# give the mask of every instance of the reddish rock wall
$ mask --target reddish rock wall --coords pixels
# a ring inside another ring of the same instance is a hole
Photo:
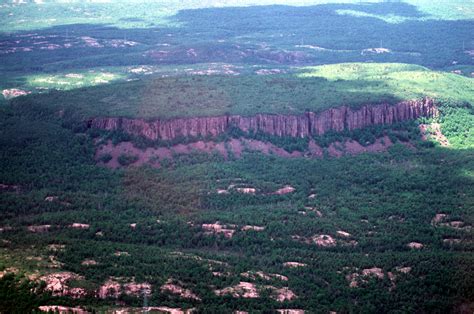
[[[338,132],[346,129],[351,130],[379,124],[388,124],[415,119],[421,117],[437,116],[438,112],[433,100],[429,98],[419,100],[404,101],[393,105],[384,104],[374,105],[365,105],[358,109],[352,109],[345,106],[331,109],[318,113],[308,112],[302,115],[258,114],[254,116],[247,116],[231,115],[211,117],[181,118],[169,120],[161,120],[147,121],[143,119],[115,118],[94,118],[89,121],[89,127],[107,130],[121,130],[129,134],[140,136],[153,140],[170,140],[180,137],[215,136],[223,133],[232,126],[246,132],[255,131],[277,136],[304,137],[315,135],[321,135],[331,130]]]

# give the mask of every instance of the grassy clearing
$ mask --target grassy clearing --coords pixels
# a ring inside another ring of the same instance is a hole
[[[356,17],[366,17],[379,19],[387,23],[396,24],[412,21],[441,20],[455,20],[472,19],[474,15],[474,4],[462,0],[446,1],[433,3],[432,1],[420,0],[406,0],[402,2],[412,5],[413,10],[407,10],[407,12],[398,12],[398,14],[383,11],[379,12],[366,12],[361,5],[361,10],[354,9],[350,10],[346,9],[338,10],[337,13],[343,15],[350,15]]]
[[[420,11],[426,15],[425,19],[429,18],[432,19],[455,20],[464,19],[472,19],[474,15],[474,5],[472,1],[459,0],[439,1],[435,2],[428,0],[407,0],[403,2],[405,2],[417,6]]]
[[[96,71],[94,70],[90,70],[86,72],[49,75],[47,74],[34,75],[26,77],[26,87],[42,90],[43,89],[48,89],[67,90],[76,88],[106,84],[119,79],[123,78],[123,75],[116,73]]]

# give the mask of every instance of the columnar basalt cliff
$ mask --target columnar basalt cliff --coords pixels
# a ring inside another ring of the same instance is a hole
[[[89,127],[113,131],[120,130],[132,135],[142,136],[151,140],[170,140],[180,137],[197,137],[216,136],[225,132],[232,127],[237,128],[245,132],[261,132],[269,135],[295,137],[305,137],[315,135],[321,135],[329,131],[340,132],[344,130],[353,130],[373,125],[388,124],[415,119],[422,117],[429,117],[436,116],[438,112],[433,100],[428,97],[421,100],[413,100],[400,102],[394,105],[384,104],[363,106],[357,109],[352,109],[345,106],[329,109],[319,113],[307,112],[301,115],[259,114],[252,116],[229,115],[212,117],[181,118],[169,120],[161,120],[147,121],[143,119],[135,119],[115,117],[109,118],[93,118],[88,123]]]

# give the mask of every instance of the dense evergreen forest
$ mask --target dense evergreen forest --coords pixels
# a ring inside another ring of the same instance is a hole
[[[219,8],[214,1],[196,1],[127,4],[121,3],[1,3],[0,14],[5,22],[0,28],[0,86],[4,96],[0,103],[0,313],[47,311],[47,306],[61,306],[89,311],[144,311],[153,307],[159,312],[192,310],[197,313],[275,313],[291,309],[311,313],[467,313],[474,312],[474,93],[472,55],[473,6],[460,0],[437,5],[422,1],[303,1],[288,6],[280,1],[262,1],[263,7],[245,2],[239,8],[224,0]],[[155,141],[117,131],[93,129],[87,124],[93,117],[127,117],[147,120],[237,114],[301,114],[345,106],[352,108],[375,104],[391,104],[423,97],[435,98],[438,115],[299,138],[229,129],[214,137],[178,138],[168,141]],[[160,160],[141,162],[150,150],[171,152]],[[202,150],[202,142],[222,149]],[[99,154],[101,145],[111,148],[111,153]],[[237,140],[241,146],[237,151],[229,149]],[[120,144],[127,149],[117,155]]]

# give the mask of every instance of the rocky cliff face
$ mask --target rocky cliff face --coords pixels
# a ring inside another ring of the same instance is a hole
[[[331,109],[318,113],[308,112],[302,115],[292,115],[258,114],[254,116],[247,116],[231,115],[211,117],[181,118],[170,120],[161,120],[147,121],[143,119],[115,118],[95,118],[89,121],[89,127],[107,130],[121,130],[132,135],[142,136],[151,140],[170,140],[180,137],[216,136],[223,133],[231,127],[237,128],[245,132],[260,132],[274,136],[305,137],[315,135],[321,135],[331,130],[338,132],[345,130],[352,130],[378,124],[389,124],[424,117],[436,116],[438,112],[433,100],[429,98],[419,100],[405,101],[392,105],[384,104],[364,106],[358,109],[352,109],[345,106]]]

